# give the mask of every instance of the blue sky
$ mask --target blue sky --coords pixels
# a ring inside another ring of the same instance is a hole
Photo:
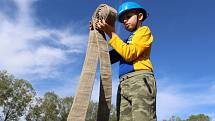
[[[5,70],[19,78],[23,78],[29,80],[33,85],[39,96],[41,96],[48,91],[53,91],[62,96],[70,96],[75,94],[85,55],[88,38],[88,26],[92,13],[99,4],[104,3],[117,8],[124,0],[115,1],[101,0],[93,1],[77,0],[79,1],[63,0],[0,0],[0,69]],[[150,27],[154,36],[154,41],[151,54],[151,59],[154,66],[154,70],[157,81],[158,94],[157,95],[157,113],[159,121],[163,119],[168,118],[172,115],[176,115],[185,118],[192,114],[196,114],[203,113],[208,115],[215,120],[215,63],[215,59],[213,55],[215,42],[215,35],[213,30],[215,26],[214,6],[215,2],[211,0],[188,0],[182,0],[178,1],[174,0],[159,1],[145,0],[140,1],[134,0],[142,5],[148,10],[150,17],[143,23]],[[115,63],[112,67],[113,71],[113,103],[115,103],[115,97],[118,81],[118,67]],[[122,26],[118,23],[116,23],[117,32],[121,38],[125,38],[130,33],[125,33]],[[98,100],[98,90],[99,82],[96,78],[92,98],[94,101]]]

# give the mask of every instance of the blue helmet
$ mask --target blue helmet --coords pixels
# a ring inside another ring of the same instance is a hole
[[[122,15],[126,12],[132,10],[138,10],[142,13],[144,14],[144,19],[143,19],[144,21],[147,17],[147,12],[146,11],[142,6],[135,2],[127,2],[123,3],[123,4],[119,6],[118,10],[118,14],[117,17],[118,21],[122,23],[123,21],[121,19]]]

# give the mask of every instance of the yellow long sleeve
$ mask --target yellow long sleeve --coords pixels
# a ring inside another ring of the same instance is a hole
[[[135,32],[133,37],[132,38],[131,43],[127,44],[120,39],[116,34],[112,34],[112,38],[110,39],[109,44],[123,57],[125,61],[130,62],[131,62],[135,60],[143,55],[149,53],[146,51],[150,51],[151,44],[153,40],[153,37],[150,30],[147,26],[144,26],[140,28]]]

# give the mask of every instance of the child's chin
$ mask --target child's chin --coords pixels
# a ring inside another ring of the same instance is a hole
[[[125,26],[123,27],[128,31],[130,31],[130,28]]]
[[[132,32],[133,29],[129,28],[125,28],[127,31]]]

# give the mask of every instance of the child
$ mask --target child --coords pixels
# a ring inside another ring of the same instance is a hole
[[[119,77],[120,82],[117,97],[117,121],[157,121],[156,114],[156,83],[153,72],[153,68],[150,59],[150,52],[153,39],[150,29],[146,26],[142,26],[142,22],[147,18],[147,13],[143,7],[138,4],[134,2],[125,2],[119,7],[118,11],[118,15],[117,15],[119,22],[123,23],[124,27],[127,31],[131,32],[131,35],[124,42],[115,32],[115,28],[109,25],[103,20],[99,20],[96,24],[96,28],[105,32],[111,39],[107,42],[114,49],[110,53],[111,63],[120,62],[119,69]]]

